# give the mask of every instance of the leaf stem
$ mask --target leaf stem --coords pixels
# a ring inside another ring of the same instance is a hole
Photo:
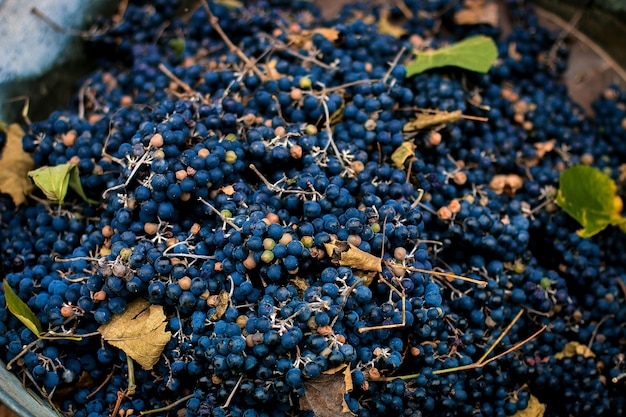
[[[127,395],[134,395],[136,390],[135,376],[134,371],[134,362],[132,358],[127,354],[126,356],[127,360],[128,372],[128,388],[126,392]]]

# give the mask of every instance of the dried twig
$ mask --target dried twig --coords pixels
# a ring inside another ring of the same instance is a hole
[[[235,53],[238,57],[244,61],[261,80],[265,79],[264,75],[254,64],[228,37],[223,30],[219,24],[219,20],[212,12],[206,0],[203,0],[202,2],[205,9],[209,18],[209,21],[214,30],[218,33],[231,52]]]

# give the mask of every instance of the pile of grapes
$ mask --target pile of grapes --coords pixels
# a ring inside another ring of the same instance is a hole
[[[580,225],[555,203],[561,171],[577,164],[598,168],[622,186],[626,156],[626,93],[610,86],[594,104],[593,120],[573,101],[559,79],[567,64],[567,51],[522,0],[503,1],[513,29],[505,36],[490,23],[460,24],[455,18],[464,5],[456,0],[415,0],[346,6],[334,21],[323,20],[310,1],[208,2],[181,13],[176,0],[131,1],[117,20],[99,22],[106,29],[91,37],[99,69],[81,81],[72,106],[24,127],[23,150],[32,155],[36,168],[75,164],[85,199],[72,186],[60,205],[49,201],[38,191],[19,207],[4,193],[0,199],[0,255],[4,290],[0,294],[0,359],[64,416],[84,417],[157,415],[254,417],[305,416],[616,416],[626,414],[626,299],[625,234],[614,226],[591,238],[579,237]],[[414,50],[436,49],[476,34],[496,39],[499,57],[486,75],[447,65],[406,77]],[[163,311],[165,326],[136,335],[138,348],[119,347],[120,338],[104,337],[102,328],[139,303],[152,306],[129,320],[136,325],[149,313]],[[11,295],[16,293],[44,328],[43,338],[8,310]]]

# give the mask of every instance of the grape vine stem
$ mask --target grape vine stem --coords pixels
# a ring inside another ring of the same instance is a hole
[[[163,411],[168,411],[172,409],[190,399],[194,397],[194,394],[190,394],[186,396],[181,398],[174,402],[164,407],[159,408],[140,412],[140,415],[144,415],[165,412]]]
[[[209,18],[209,21],[214,30],[218,33],[231,52],[235,53],[238,57],[244,61],[261,80],[265,80],[267,78],[265,76],[256,66],[228,37],[219,24],[219,20],[212,12],[206,0],[202,1],[203,6],[206,11]]]

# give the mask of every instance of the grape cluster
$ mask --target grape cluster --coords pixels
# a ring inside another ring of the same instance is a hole
[[[39,199],[18,209],[5,197],[0,198],[1,268],[8,284],[51,332],[84,337],[80,341],[38,338],[7,310],[4,292],[0,296],[0,356],[64,414],[80,417],[129,416],[156,409],[188,416],[311,416],[315,410],[299,410],[298,403],[316,378],[342,365],[349,365],[354,389],[344,395],[345,406],[357,416],[507,416],[526,409],[536,400],[547,405],[545,416],[611,416],[624,414],[625,267],[622,258],[626,238],[619,230],[608,230],[592,240],[577,236],[578,225],[553,203],[561,170],[578,163],[594,165],[622,183],[624,176],[626,93],[613,86],[594,104],[596,119],[587,117],[558,80],[567,63],[567,50],[554,46],[558,35],[540,26],[531,7],[519,1],[505,1],[514,28],[497,42],[500,58],[486,75],[442,67],[406,79],[406,63],[413,48],[437,47],[472,34],[500,37],[500,30],[486,24],[458,25],[452,17],[464,6],[453,0],[405,0],[388,12],[403,17],[409,34],[399,38],[379,32],[380,7],[361,3],[346,6],[336,20],[324,21],[309,1],[254,1],[233,9],[214,2],[178,16],[176,0],[150,2],[130,1],[121,19],[95,38],[100,70],[83,79],[72,106],[30,126],[22,145],[39,166],[75,163],[84,191],[100,204],[90,205],[70,192],[67,203],[56,206]],[[125,353],[92,335],[139,297],[164,308],[171,337],[154,369],[130,368]],[[434,128],[408,132],[403,127],[422,110],[461,111],[466,118]],[[409,142],[415,145],[410,157],[398,164],[391,155]],[[571,341],[591,349],[564,357],[559,355]]]

